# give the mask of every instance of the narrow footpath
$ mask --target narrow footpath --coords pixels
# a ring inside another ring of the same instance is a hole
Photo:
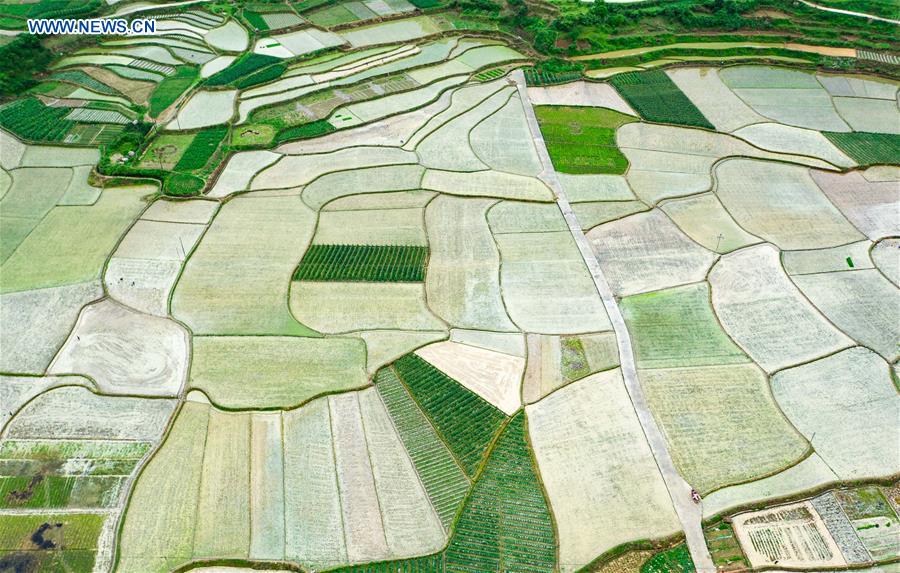
[[[829,12],[858,17],[900,25],[900,20],[887,18],[865,13],[836,8],[828,7],[813,3],[806,0],[800,0],[801,3],[810,7]]]
[[[698,573],[712,573],[716,571],[702,533],[702,506],[691,500],[691,488],[676,470],[667,448],[666,442],[650,411],[638,380],[630,336],[619,308],[596,257],[571,208],[551,161],[531,103],[528,97],[523,71],[517,69],[511,76],[517,86],[535,146],[544,169],[539,178],[552,189],[572,235],[588,268],[608,314],[617,338],[622,373],[626,388],[665,483],[686,537],[688,548]]]

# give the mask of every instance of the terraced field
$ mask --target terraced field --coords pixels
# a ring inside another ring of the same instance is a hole
[[[0,571],[131,572],[290,570],[381,573],[502,572],[714,573],[762,569],[887,571],[898,558],[898,392],[900,119],[897,69],[883,23],[840,19],[826,45],[800,42],[819,9],[781,6],[804,19],[781,22],[771,6],[749,26],[744,5],[439,2],[430,0],[234,1],[196,4],[38,0],[0,4],[0,28],[20,28],[25,17],[150,15],[157,33],[77,39],[0,36],[0,49],[36,41],[32,55],[0,63]],[[704,29],[713,21],[748,42],[701,42],[667,29],[675,15]],[[656,27],[631,36],[614,35],[648,14]],[[760,58],[785,65],[747,65],[748,49]]]

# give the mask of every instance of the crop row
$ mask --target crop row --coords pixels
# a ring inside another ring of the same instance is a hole
[[[230,84],[264,68],[280,62],[279,58],[273,56],[251,53],[241,57],[226,68],[209,77],[206,81],[206,84],[212,86],[222,86]]]
[[[83,508],[110,507],[115,503],[121,482],[124,478],[120,476],[74,476],[42,475],[38,474],[33,476],[10,476],[0,477],[0,508],[57,508],[72,507]]]
[[[207,164],[210,158],[218,148],[221,142],[225,137],[228,131],[227,126],[222,125],[203,130],[196,134],[174,168],[178,171],[191,171],[201,169]]]
[[[425,416],[412,399],[392,368],[383,368],[376,374],[376,388],[381,396],[420,477],[430,499],[445,527],[449,528],[458,509],[469,487],[469,483],[449,451],[437,435]]]
[[[439,553],[432,555],[402,560],[388,561],[359,565],[354,565],[332,570],[328,573],[439,573],[444,571],[443,560],[443,554]]]
[[[610,82],[628,102],[643,118],[650,121],[715,129],[691,101],[662,70],[652,70],[643,72],[630,72],[613,76]]]
[[[525,433],[525,415],[520,413],[512,418],[497,442],[463,509],[445,554],[446,571],[451,572],[518,571],[535,572],[554,571],[556,563],[556,542],[550,513],[532,461]]]
[[[305,254],[294,275],[294,280],[319,281],[416,282],[424,280],[428,251],[427,247],[399,245],[312,245]]]
[[[71,109],[63,107],[48,107],[35,98],[27,98],[14,101],[0,108],[0,125],[22,138],[30,141],[55,142],[63,141],[67,133],[75,124],[64,119]]]
[[[551,72],[544,71],[533,68],[526,68],[524,72],[526,84],[530,86],[540,86],[560,84],[577,80],[582,77],[582,71]]]
[[[859,132],[842,133],[838,132],[822,132],[836,146],[862,166],[878,164],[889,164],[896,163],[900,157],[900,135],[894,134]]]
[[[67,70],[58,72],[52,75],[49,79],[67,82],[84,87],[98,93],[115,96],[124,97],[124,94],[112,87],[98,80],[81,70]]]
[[[468,475],[473,476],[476,472],[491,440],[505,418],[502,412],[415,354],[407,354],[396,361],[393,365],[396,373],[424,412],[429,417]]]

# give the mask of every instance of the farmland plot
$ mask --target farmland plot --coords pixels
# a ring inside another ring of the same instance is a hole
[[[713,126],[669,77],[662,70],[650,70],[650,71],[625,73],[614,76],[611,83],[630,105],[644,118],[651,122],[667,123],[713,129]]]
[[[6,514],[0,515],[0,561],[13,567],[34,567],[38,570],[59,571],[75,570],[84,571],[91,571],[97,560],[98,539],[102,536],[106,515],[98,513],[75,513],[55,514],[49,511],[36,514],[24,515]],[[52,544],[52,550],[41,550],[47,543]]]
[[[634,111],[610,84],[581,81],[576,81],[558,85],[528,87],[527,91],[529,99],[535,106],[546,105],[600,107],[611,109],[627,115],[637,115]]]
[[[850,337],[878,353],[890,362],[896,361],[899,353],[900,327],[896,319],[900,314],[900,302],[897,288],[877,270],[859,270],[797,276],[793,279],[799,288],[826,317]]]
[[[4,293],[30,289],[52,287],[89,281],[98,278],[105,260],[123,232],[131,223],[143,207],[141,197],[151,190],[147,187],[107,188],[96,203],[90,206],[76,206],[54,207],[23,241],[16,250],[0,267],[0,289]]]
[[[812,129],[845,132],[851,130],[837,112],[830,95],[816,79],[815,75],[806,72],[781,68],[769,68],[761,66],[736,66],[721,70],[718,75],[734,92],[757,113],[780,123]]]
[[[425,210],[426,224],[430,246],[430,257],[426,279],[426,291],[430,307],[433,312],[453,326],[496,331],[513,331],[517,329],[508,318],[501,296],[499,272],[500,258],[486,219],[487,210],[496,202],[488,199],[468,199],[441,195],[434,199]]]
[[[337,484],[328,399],[324,398],[315,401],[300,409],[283,414],[284,436],[284,454],[285,500],[284,511],[285,533],[285,557],[315,566],[333,566],[348,561],[341,514],[341,502]],[[302,475],[303,487],[296,487]]]
[[[824,135],[845,153],[862,166],[897,163],[898,151],[900,147],[900,135],[863,132],[842,133],[838,132],[825,132]]]
[[[269,151],[260,150],[258,151],[249,151],[236,153],[229,158],[225,167],[219,175],[215,183],[207,195],[214,198],[222,198],[236,192],[248,189],[251,181],[257,173],[279,160],[281,156]]]
[[[473,151],[481,160],[495,170],[525,175],[536,176],[543,170],[531,138],[521,101],[515,93],[502,108],[473,128],[468,137]]]
[[[186,379],[189,353],[189,333],[177,323],[166,318],[147,316],[107,299],[85,307],[69,338],[47,370],[50,374],[83,373],[95,380],[99,390],[105,393],[156,396],[174,396],[180,391]]]
[[[732,159],[716,167],[717,186],[715,193],[741,226],[750,232],[767,240],[784,249],[809,249],[830,247],[857,241],[864,238],[847,220],[844,216],[825,196],[810,175],[810,171],[802,167],[748,160]]]
[[[900,214],[900,207],[897,203],[896,182],[870,182],[857,171],[842,174],[830,173],[811,169],[810,174],[812,178],[828,198],[847,218],[859,230],[873,240],[892,235],[900,235],[900,220],[897,215]]]
[[[512,199],[545,202],[549,202],[553,200],[552,192],[540,179],[492,170],[465,173],[427,169],[421,183],[422,188],[449,194],[482,197],[494,197],[502,199]]]
[[[719,77],[717,68],[682,68],[669,70],[665,72],[677,86],[693,103],[718,131],[729,132],[748,125],[765,121],[763,117],[757,114],[733,93],[722,81]]]
[[[876,244],[870,251],[870,255],[875,265],[878,269],[882,273],[897,286],[900,287],[900,239],[883,239]]]
[[[733,518],[735,533],[752,567],[758,567],[776,565],[799,568],[832,567],[846,566],[846,562],[825,524],[810,502],[801,502],[760,511],[741,514]]]
[[[386,368],[379,371],[376,377],[376,388],[418,473],[427,494],[445,529],[449,530],[457,510],[469,488],[469,482],[448,448],[441,440],[432,426],[391,368]]]
[[[799,155],[806,155],[819,158],[836,166],[844,168],[855,166],[855,162],[834,146],[824,135],[816,131],[773,123],[757,123],[735,131],[734,135],[764,149],[780,153]]]
[[[416,151],[420,159],[421,164],[429,168],[453,171],[479,171],[488,168],[474,152],[469,143],[470,132],[479,124],[504,107],[511,97],[512,88],[505,88],[493,93],[478,105],[461,114],[428,135],[416,145]]]
[[[639,201],[590,201],[585,203],[576,203],[572,205],[572,209],[582,229],[586,232],[599,225],[627,217],[627,216],[651,209]]]
[[[249,195],[231,201],[224,205],[187,264],[173,294],[171,306],[173,316],[183,320],[195,334],[263,334],[310,335],[312,331],[295,320],[288,309],[288,292],[291,274],[313,233],[315,215],[294,197],[255,197]],[[265,252],[267,257],[257,257],[259,252]]]
[[[424,226],[424,213],[422,208],[409,208],[407,209],[366,209],[339,211],[328,211],[320,213],[317,227],[313,240],[313,244],[380,245],[428,246]]]
[[[394,114],[398,114],[424,106],[441,102],[445,97],[449,97],[452,88],[466,81],[468,75],[453,75],[415,89],[392,94],[379,98],[364,101],[337,108],[331,117],[347,114],[357,119],[355,123],[372,122],[377,120],[388,121]],[[428,114],[413,110],[408,117],[415,118],[421,117],[422,124],[428,119]],[[400,146],[406,140],[398,138],[389,142]],[[341,126],[349,126],[346,121],[341,122]],[[381,126],[370,126],[370,128],[377,129]],[[333,119],[328,120],[334,124]]]
[[[196,511],[197,515],[193,536],[193,557],[246,558],[249,552],[250,530],[249,516],[250,470],[249,431],[250,415],[246,413],[233,413],[221,412],[213,408],[209,413],[209,421],[205,444]]]
[[[234,107],[237,90],[227,90],[209,91],[203,90],[197,92],[181,107],[176,118],[166,128],[172,130],[185,130],[211,126],[227,122],[231,119],[234,113]]]
[[[143,573],[168,571],[191,558],[204,454],[204,443],[209,417],[209,406],[187,401],[182,407],[164,444],[138,478],[131,496],[119,537],[119,560],[117,570]],[[160,500],[165,500],[169,511],[160,511]]]
[[[502,412],[476,394],[414,354],[408,354],[394,363],[392,367],[402,382],[444,439],[468,476],[474,475],[482,460],[495,433],[506,419]]]
[[[704,366],[746,363],[750,360],[728,337],[718,323],[709,301],[709,285],[704,282],[697,284],[657,291],[623,298],[620,303],[622,312],[633,338],[636,363],[639,368],[666,368],[690,366]]]
[[[190,386],[205,391],[214,403],[227,408],[288,408],[297,406],[313,397],[324,393],[361,387],[366,384],[364,344],[359,340],[347,338],[320,339],[272,336],[231,336],[215,337],[202,336],[193,338],[193,360],[190,376]],[[256,390],[250,394],[246,392],[249,375]]]
[[[56,287],[4,294],[0,294],[0,323],[4,324],[0,331],[0,345],[4,349],[0,354],[0,371],[24,373],[43,373],[67,338],[78,317],[82,306],[103,296],[103,290],[99,280]],[[42,326],[38,329],[33,326],[38,324]]]
[[[402,209],[425,208],[432,199],[438,195],[434,192],[418,190],[414,191],[407,191],[389,192],[372,195],[363,194],[354,196],[347,196],[333,201],[322,207],[322,212],[335,211],[343,211],[366,210],[372,211],[382,209]]]
[[[627,179],[622,176],[603,174],[575,175],[558,173],[559,180],[570,201],[574,204],[581,202],[604,201],[627,201],[637,199],[629,186]]]
[[[80,377],[62,377],[40,376],[42,377],[0,375],[0,398],[5,406],[0,412],[0,434],[9,420],[13,417],[14,413],[39,394],[43,393],[52,388],[64,385],[75,384],[89,385],[90,381]]]
[[[628,161],[616,147],[615,135],[617,127],[635,120],[630,116],[604,109],[586,107],[540,106],[535,111],[551,159],[556,169],[561,172],[576,174],[597,173],[624,174],[628,167]]]
[[[714,194],[703,194],[701,195],[668,201],[661,204],[661,208],[686,235],[707,249],[722,254],[763,241],[748,233],[738,225]]]
[[[104,278],[108,291],[113,298],[139,311],[163,317],[167,311],[169,295],[184,261],[192,250],[206,227],[201,223],[150,220],[141,217],[123,238],[108,264]],[[162,211],[166,202],[158,201],[144,216],[166,217]],[[209,202],[191,202],[200,205],[201,209],[211,207],[215,210],[216,204]],[[204,213],[198,209],[198,220],[203,221]]]
[[[873,245],[870,241],[866,240],[826,249],[787,251],[781,252],[782,263],[787,273],[792,276],[820,273],[827,273],[857,269],[872,269],[874,265],[870,258],[869,252]]]
[[[284,482],[283,420],[281,413],[253,413],[250,422],[250,508],[250,539],[249,558],[254,559],[283,559],[285,547]]]
[[[679,526],[666,489],[630,404],[618,370],[597,374],[568,386],[526,409],[529,423],[529,432],[538,466],[559,530],[559,560],[561,571],[575,571],[608,549],[634,539],[665,536],[677,531]],[[586,450],[594,453],[588,456],[583,455]],[[603,475],[605,479],[594,479],[598,475]]]
[[[512,233],[494,235],[501,255],[500,281],[503,298],[512,321],[522,330],[552,334],[572,334],[610,330],[609,320],[593,281],[569,232],[549,232],[545,233]]]
[[[525,343],[525,339],[523,335],[519,333],[506,333],[490,332],[477,330],[451,329],[450,334],[450,339],[455,342],[523,358],[526,356]]]
[[[270,166],[260,171],[253,180],[250,188],[255,190],[285,188],[295,187],[311,183],[326,178],[333,181],[333,185],[338,184],[341,175],[356,169],[416,163],[415,154],[390,147],[371,147],[361,146],[348,148],[325,154],[291,155],[286,156]],[[315,195],[314,191],[310,191],[310,195]],[[354,192],[361,192],[358,187]],[[256,156],[248,156],[248,160]]]
[[[366,369],[368,374],[372,375],[385,365],[416,349],[432,342],[447,339],[447,330],[420,331],[391,330],[367,330],[352,334],[365,341],[367,353]]]
[[[852,345],[852,341],[826,321],[790,281],[781,268],[776,250],[770,246],[763,245],[745,249],[722,258],[709,275],[714,309],[727,333],[767,372],[814,359]]]
[[[639,376],[649,404],[667,439],[672,456],[680,472],[691,485],[702,493],[776,472],[802,458],[808,447],[807,443],[781,414],[769,391],[767,378],[756,365],[731,365],[639,370]]]
[[[781,408],[796,427],[807,437],[815,436],[811,443],[818,453],[841,479],[847,480],[895,474],[900,470],[900,464],[893,452],[900,435],[896,421],[900,411],[900,403],[890,377],[888,364],[880,357],[868,350],[856,347],[819,360],[778,373],[772,380],[773,393]]]
[[[586,234],[614,293],[622,296],[660,289],[703,280],[716,255],[687,238],[662,211],[655,210],[636,214],[598,226]]]
[[[834,97],[833,102],[838,113],[855,132],[863,132],[900,134],[900,128],[896,125],[900,117],[895,100],[871,99],[852,97]]]
[[[814,453],[795,465],[776,474],[758,480],[720,489],[704,497],[703,502],[703,513],[704,519],[723,514],[729,509],[764,500],[784,498],[805,491],[811,490],[839,480],[818,454]]]
[[[424,246],[383,245],[315,244],[308,249],[294,274],[294,279],[300,281],[392,282],[406,283],[423,281],[428,253],[428,248]]]
[[[223,25],[212,29],[205,33],[204,39],[212,48],[230,52],[240,52],[247,49],[249,42],[249,38],[245,29],[234,20],[230,20]]]
[[[487,215],[491,230],[494,234],[547,232],[567,230],[566,222],[556,204],[539,204],[527,202],[501,201],[492,206]]]
[[[325,282],[297,281],[292,284],[290,295],[290,307],[297,319],[322,333],[331,334],[365,330],[387,329],[440,331],[446,328],[445,323],[432,314],[425,301],[425,290],[422,284],[355,282]]]
[[[445,535],[435,510],[431,504],[383,403],[374,389],[368,389],[358,394],[359,408],[365,430],[365,442],[370,456],[377,495],[381,511],[381,517],[389,554],[393,557],[430,553],[439,550],[445,542]]]
[[[342,197],[364,193],[377,193],[420,189],[425,169],[418,165],[389,165],[391,166],[359,168],[348,171],[340,171],[324,175],[305,187],[302,195],[303,201],[313,209],[321,209],[326,203]]]
[[[835,75],[817,74],[817,79],[832,96],[896,100],[898,86],[894,83],[875,77],[857,77],[845,75]]]
[[[4,438],[62,440],[138,440],[154,442],[161,438],[176,404],[174,400],[103,396],[85,387],[68,385],[51,389],[41,394],[19,411],[8,425],[4,434]],[[84,378],[67,376],[58,378],[68,384],[89,384]]]
[[[778,154],[758,149],[737,138],[726,135],[682,128],[641,123],[630,123],[617,130],[617,144],[632,165],[625,177],[639,198],[651,204],[668,197],[684,196],[708,190],[712,186],[711,169],[721,158],[735,155],[792,162],[833,170],[831,165],[821,160],[803,156]]]
[[[873,561],[872,556],[861,541],[852,524],[836,499],[834,492],[828,492],[810,500],[812,505],[823,520],[826,527],[835,540],[842,554],[848,563],[863,563]]]
[[[461,384],[498,408],[508,415],[512,415],[520,406],[520,387],[525,365],[525,359],[501,353],[447,341],[429,345],[417,350],[416,354]]]
[[[390,21],[351,29],[342,32],[341,36],[355,48],[363,47],[391,42],[404,42],[435,34],[442,32],[441,23],[429,16],[417,16],[412,18]]]

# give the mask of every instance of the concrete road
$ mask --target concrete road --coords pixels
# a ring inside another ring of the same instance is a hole
[[[686,536],[688,547],[698,573],[712,573],[716,571],[704,539],[701,526],[702,507],[691,500],[691,488],[676,470],[667,448],[667,443],[650,411],[638,380],[630,336],[620,310],[596,257],[573,212],[551,161],[528,96],[523,72],[517,69],[511,76],[517,86],[524,108],[534,144],[543,166],[543,172],[538,177],[552,189],[572,235],[588,268],[608,314],[617,338],[622,373],[628,393],[661,473]]]

